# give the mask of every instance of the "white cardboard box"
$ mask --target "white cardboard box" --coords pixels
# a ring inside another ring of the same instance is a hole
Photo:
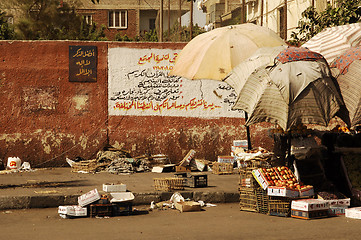
[[[345,209],[345,217],[349,218],[360,219],[361,219],[361,207],[356,207],[352,208],[349,208]]]
[[[78,204],[82,207],[83,207],[96,201],[100,199],[101,197],[101,196],[97,190],[98,189],[94,189],[78,197]]]
[[[87,208],[75,205],[71,205],[67,206],[59,206],[58,208],[58,212],[60,215],[76,217],[82,217],[87,216]]]
[[[291,204],[291,209],[303,211],[309,211],[322,210],[326,210],[330,208],[329,202],[328,202],[324,200],[316,199],[305,199],[303,200],[293,200]]]
[[[107,184],[103,184],[103,191],[108,192],[125,192],[126,190],[126,184],[111,184],[105,183]]]
[[[350,206],[350,200],[351,202],[350,198],[346,198],[348,199],[337,199],[327,200],[323,200],[329,202],[330,206],[338,205],[339,206]]]
[[[109,194],[113,197],[112,198],[110,201],[111,203],[116,202],[126,202],[134,200],[134,196],[132,192],[113,192]]]
[[[262,173],[261,169],[256,169],[252,171],[252,173],[254,177],[256,180],[264,190],[266,190],[268,186],[269,185],[267,180],[264,177]]]
[[[217,161],[217,162],[222,163],[234,163],[235,159],[235,157],[233,156],[218,156]]]
[[[288,197],[292,198],[299,197],[299,191],[294,189],[289,189],[285,187],[269,186],[268,187],[267,194],[270,196],[275,196]]]

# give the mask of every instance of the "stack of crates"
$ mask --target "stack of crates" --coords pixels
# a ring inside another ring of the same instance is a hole
[[[264,161],[254,161],[250,160],[246,167],[239,168],[240,182],[239,181],[240,204],[240,211],[249,211],[267,214],[268,212],[268,196],[266,191],[262,189],[255,179],[252,174],[252,170],[262,167],[268,166],[268,163]]]

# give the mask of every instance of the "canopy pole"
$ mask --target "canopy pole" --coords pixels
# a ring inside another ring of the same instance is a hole
[[[250,131],[249,126],[246,126],[247,140],[248,146],[248,150],[251,150],[252,148],[250,135]],[[247,122],[248,118],[248,114],[247,112],[243,112],[245,113],[245,122]]]

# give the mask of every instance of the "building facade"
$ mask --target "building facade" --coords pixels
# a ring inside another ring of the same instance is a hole
[[[167,31],[171,27],[178,22],[180,16],[189,11],[191,5],[185,0],[106,0],[102,0],[98,3],[94,4],[89,0],[80,0],[81,4],[78,8],[78,12],[91,22],[106,26],[105,36],[110,40],[114,40],[116,34],[123,35],[133,38],[136,36],[141,36],[148,32],[158,29],[162,18],[163,26],[163,31]],[[163,15],[160,14],[161,4],[163,2]]]
[[[309,6],[314,6],[317,11],[322,11],[330,4],[334,5],[336,1],[334,0],[256,0],[201,0],[202,9],[207,13],[207,25],[211,28],[219,27],[237,23],[251,22],[259,25],[266,26],[280,35],[284,39],[289,39],[292,32],[296,30],[298,23],[302,16],[302,12],[306,10]]]

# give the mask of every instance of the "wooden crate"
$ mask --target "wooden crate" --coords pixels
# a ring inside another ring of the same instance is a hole
[[[233,163],[224,163],[214,162],[212,166],[212,172],[215,174],[219,174],[217,175],[224,174],[233,174]]]
[[[244,188],[240,187],[239,189],[240,195],[240,209],[241,211],[245,211],[258,212],[257,199],[256,193],[254,189],[248,188]]]
[[[184,190],[184,180],[183,178],[175,177],[173,178],[154,178],[154,184],[155,190],[160,191],[167,191],[167,192],[175,190]]]
[[[269,200],[270,196],[268,196],[267,191],[268,190],[265,190],[260,187],[255,189],[257,200],[257,211],[260,213],[264,214],[268,214],[269,210]]]
[[[240,179],[239,186],[242,187],[246,187],[256,189],[261,188],[259,184],[257,182],[252,173],[252,170],[256,168],[251,168],[245,167],[247,168],[240,168],[239,171]]]
[[[112,204],[91,204],[90,207],[90,217],[111,217],[113,212],[113,209]]]
[[[291,203],[294,199],[286,197],[281,197],[269,196],[268,203],[268,213],[269,215],[276,216],[289,217],[291,213]]]

